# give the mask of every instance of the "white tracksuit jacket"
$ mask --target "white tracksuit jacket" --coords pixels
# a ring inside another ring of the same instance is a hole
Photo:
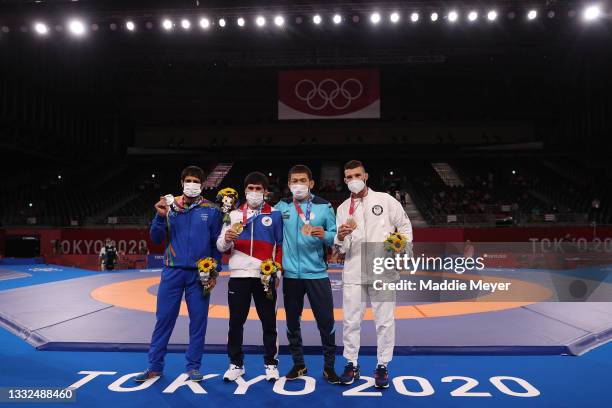
[[[383,242],[390,233],[397,231],[403,234],[411,244],[413,240],[412,227],[409,219],[401,203],[389,194],[368,189],[367,195],[362,199],[355,199],[355,211],[353,215],[358,227],[341,242],[336,234],[335,242],[340,252],[345,254],[345,259],[343,273],[343,330],[344,356],[348,361],[357,362],[360,345],[360,327],[372,289],[371,285],[362,285],[361,272],[361,242]],[[386,365],[391,361],[395,342],[395,302],[372,302],[372,306],[377,334],[377,352],[378,364]],[[349,198],[338,207],[336,219],[338,229],[349,217],[349,211],[351,199]]]

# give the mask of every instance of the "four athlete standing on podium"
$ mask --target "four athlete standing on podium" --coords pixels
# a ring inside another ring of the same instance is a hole
[[[199,373],[208,313],[209,295],[202,295],[196,262],[205,257],[213,257],[221,266],[221,252],[229,253],[228,305],[229,309],[228,355],[230,363],[223,380],[232,381],[246,373],[242,348],[243,330],[253,298],[261,324],[264,349],[264,369],[267,380],[273,381],[279,378],[277,352],[276,310],[277,290],[282,275],[284,308],[286,313],[287,336],[294,366],[284,376],[290,381],[306,374],[300,322],[307,296],[320,334],[324,358],[323,374],[328,382],[349,384],[360,377],[358,360],[361,324],[368,299],[372,304],[377,336],[377,365],[374,371],[376,388],[385,388],[389,386],[387,365],[391,362],[395,342],[394,301],[380,302],[373,298],[371,286],[361,280],[361,243],[382,243],[390,233],[399,232],[412,243],[411,224],[401,204],[389,194],[374,191],[367,186],[368,175],[362,162],[351,160],[344,166],[344,180],[351,192],[350,198],[340,205],[336,216],[330,203],[312,193],[314,182],[310,168],[298,164],[289,170],[288,184],[293,197],[280,201],[273,209],[263,200],[269,188],[267,177],[259,172],[250,173],[244,180],[245,203],[229,214],[230,222],[223,227],[223,216],[218,208],[201,197],[203,170],[191,165],[181,175],[183,194],[170,202],[163,196],[155,206],[157,214],[151,224],[151,238],[156,243],[166,242],[165,263],[157,297],[157,322],[153,333],[149,355],[150,367],[135,379],[143,382],[161,375],[166,348],[176,321],[181,299],[185,292],[190,320],[190,342],[186,356],[189,379],[198,382],[204,377]],[[343,340],[346,365],[339,377],[334,370],[336,349],[332,289],[327,270],[327,250],[334,247],[346,257],[342,276],[343,296]],[[282,265],[280,273],[271,280],[270,294],[265,294],[260,275],[261,262],[270,259]],[[217,281],[213,278],[206,284],[212,289]],[[243,225],[238,231],[230,227],[237,223]]]

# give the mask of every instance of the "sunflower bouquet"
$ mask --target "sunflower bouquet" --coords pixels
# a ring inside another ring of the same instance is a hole
[[[261,281],[267,298],[271,300],[273,299],[273,295],[271,287],[271,284],[273,284],[276,273],[282,269],[281,264],[271,259],[267,259],[261,263],[260,269]]]
[[[207,297],[210,293],[211,288],[209,286],[210,279],[214,279],[218,276],[217,263],[215,259],[211,257],[208,257],[198,260],[196,264],[198,269],[199,277],[201,283],[203,287],[203,295]]]
[[[407,245],[407,241],[406,237],[402,234],[398,232],[391,233],[385,240],[384,243],[385,250],[389,252],[397,253],[401,253],[405,251]]]

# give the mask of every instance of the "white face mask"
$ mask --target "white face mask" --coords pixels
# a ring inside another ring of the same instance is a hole
[[[364,189],[366,185],[364,181],[360,179],[355,179],[357,180],[352,180],[347,183],[348,188],[352,193],[356,194],[360,192]]]
[[[183,186],[183,192],[186,196],[190,198],[194,198],[200,195],[201,191],[201,185],[200,183],[190,182],[185,182]]]
[[[249,206],[253,208],[255,207],[259,207],[262,203],[264,200],[264,194],[261,192],[248,191],[250,192],[246,192],[246,200]]]
[[[289,187],[295,199],[300,200],[304,199],[308,196],[309,192],[309,188],[307,185],[303,184],[293,184]]]

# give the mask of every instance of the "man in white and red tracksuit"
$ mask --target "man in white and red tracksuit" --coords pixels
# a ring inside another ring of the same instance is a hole
[[[393,300],[380,301],[380,297],[376,297],[374,287],[362,280],[362,243],[383,243],[391,233],[398,232],[405,236],[410,246],[413,238],[411,223],[400,202],[387,193],[374,191],[366,186],[368,177],[363,164],[355,159],[346,163],[344,170],[344,180],[351,192],[351,197],[343,202],[337,209],[337,232],[335,243],[340,252],[346,254],[343,272],[343,338],[344,348],[343,355],[348,362],[340,379],[342,383],[349,384],[359,377],[358,355],[360,346],[360,335],[361,325],[368,300],[371,300],[377,335],[377,366],[375,370],[375,385],[379,388],[387,388],[389,384],[387,367],[392,358],[395,341],[395,298],[393,293]]]
[[[276,290],[280,281],[280,270],[268,287],[272,298],[267,297],[261,278],[261,262],[270,259],[282,263],[283,223],[281,213],[263,201],[268,189],[268,178],[261,172],[252,172],[246,176],[244,183],[246,202],[240,207],[230,213],[230,221],[223,229],[217,241],[217,249],[222,252],[231,251],[229,260],[230,278],[228,284],[229,327],[228,338],[228,355],[231,363],[223,377],[225,381],[234,381],[245,373],[244,363],[243,342],[243,328],[248,316],[252,298],[262,326],[264,351],[264,368],[267,381],[274,381],[279,378],[277,354],[278,348],[276,322]]]

